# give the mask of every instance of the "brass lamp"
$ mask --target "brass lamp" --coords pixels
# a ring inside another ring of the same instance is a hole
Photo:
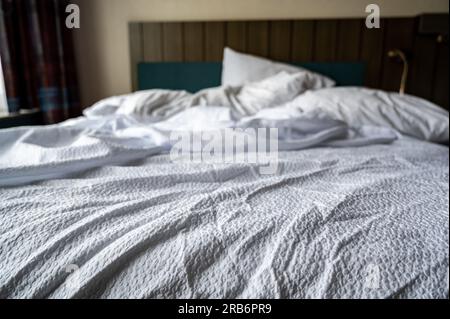
[[[391,58],[395,58],[398,57],[403,63],[403,69],[400,86],[399,92],[402,96],[405,93],[407,80],[408,77],[409,67],[408,61],[404,52],[398,49],[393,49],[388,52],[388,56]]]

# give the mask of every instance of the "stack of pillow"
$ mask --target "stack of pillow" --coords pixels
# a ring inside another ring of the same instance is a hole
[[[334,81],[322,75],[294,66],[275,62],[262,58],[236,52],[226,47],[224,53],[222,81],[222,86],[242,86],[237,98],[253,112],[266,108],[283,105],[287,108],[297,108],[304,112],[322,111],[334,118],[345,122],[349,125],[355,127],[367,125],[388,127],[393,128],[400,133],[424,140],[443,143],[449,143],[449,112],[426,100],[413,96],[365,88],[351,87],[335,87]]]

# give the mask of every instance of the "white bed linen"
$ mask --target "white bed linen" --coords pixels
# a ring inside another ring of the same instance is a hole
[[[271,108],[285,106],[284,111],[292,108],[304,113],[319,112],[326,113],[330,117],[344,122],[352,127],[367,126],[387,127],[393,129],[402,134],[412,136],[422,140],[443,143],[449,143],[449,112],[430,102],[414,96],[357,87],[343,87],[323,89],[305,92],[301,82],[297,81],[295,76],[290,77],[281,84],[276,84],[278,76],[241,87],[222,87],[204,90],[196,94],[191,94],[184,92],[157,90],[138,92],[130,95],[110,98],[102,101],[85,111],[86,116],[90,118],[114,114],[138,115],[142,117],[149,116],[153,118],[164,119],[195,105],[212,106],[219,105],[230,108],[237,117],[246,116],[251,116],[259,112],[272,112]],[[290,101],[285,96],[291,96]],[[278,96],[282,91],[283,97]]]
[[[300,95],[295,99],[287,103],[287,106],[298,108],[305,112],[321,110],[325,112],[335,119],[341,120],[352,126],[368,125],[390,127],[404,134],[428,141],[443,143],[449,143],[449,112],[442,108],[430,102],[420,98],[408,95],[401,95],[397,93],[357,87],[339,87],[307,92]]]
[[[191,132],[208,130],[220,132],[223,128],[279,128],[279,150],[294,150],[325,144],[339,147],[391,142],[397,138],[396,133],[389,129],[378,127],[350,128],[343,122],[328,118],[326,114],[321,114],[317,112],[303,113],[293,110],[284,112],[276,108],[248,117],[238,117],[227,107],[193,107],[156,123],[153,118],[139,118],[120,114],[91,119],[84,117],[56,125],[44,127],[16,128],[0,131],[0,186],[13,186],[51,178],[62,177],[69,174],[104,165],[119,164],[161,153],[168,152],[177,141],[171,140],[171,133],[175,131]],[[290,136],[284,134],[289,128]],[[279,114],[285,115],[279,119]]]
[[[126,165],[108,165],[67,178],[47,181],[22,187],[0,188],[0,298],[318,298],[448,298],[448,230],[449,158],[448,148],[411,139],[401,139],[390,145],[373,145],[355,148],[320,148],[282,153],[278,175],[258,176],[258,170],[252,165],[215,165],[172,163],[166,155],[154,156]],[[79,270],[71,275],[72,264]]]
[[[449,151],[446,147],[406,137],[398,139],[391,127],[348,126],[345,122],[330,118],[330,113],[303,110],[298,104],[260,110],[257,114],[242,115],[233,103],[234,92],[224,89],[215,89],[196,95],[167,91],[147,92],[108,99],[88,111],[88,116],[53,126],[0,130],[0,253],[0,298],[331,298],[448,298]],[[196,164],[170,161],[167,155],[154,155],[170,148],[166,135],[175,129],[190,131],[223,127],[257,127],[266,125],[295,128],[298,134],[294,140],[297,151],[281,152],[278,172],[273,175],[261,175],[256,164]],[[209,101],[230,101],[226,107],[212,107]],[[200,100],[209,107],[188,108],[190,104]],[[25,182],[26,186],[3,187]],[[333,133],[323,140],[323,132]]]

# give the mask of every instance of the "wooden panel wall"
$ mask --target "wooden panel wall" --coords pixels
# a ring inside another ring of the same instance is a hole
[[[239,51],[257,55],[281,61],[309,62],[356,61],[363,61],[367,63],[366,86],[392,91],[398,91],[403,66],[399,62],[388,57],[387,52],[391,49],[397,48],[407,52],[410,62],[410,71],[407,89],[408,93],[426,98],[446,108],[449,108],[448,87],[448,42],[438,43],[436,35],[419,33],[419,18],[390,18],[381,20],[381,29],[366,29],[363,19],[255,21],[209,22],[172,22],[130,23],[130,46],[134,88],[136,88],[136,65],[140,62],[171,61],[222,61],[223,47],[228,46]]]

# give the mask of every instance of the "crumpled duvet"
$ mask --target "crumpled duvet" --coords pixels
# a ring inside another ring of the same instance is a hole
[[[297,110],[281,107],[259,112],[252,116],[237,116],[228,107],[198,106],[179,112],[163,120],[157,120],[153,117],[144,117],[121,114],[106,115],[101,118],[92,118],[82,117],[52,126],[16,128],[0,131],[0,186],[14,186],[47,179],[62,177],[74,173],[104,165],[120,164],[157,154],[170,152],[177,140],[171,138],[174,132],[201,134],[206,131],[221,133],[223,129],[269,128],[277,128],[279,132],[277,140],[279,150],[297,150],[320,145],[327,145],[337,147],[355,146],[379,143],[389,143],[397,139],[397,133],[389,128],[365,126],[351,128],[344,122],[332,119],[322,112],[314,112],[302,113]]]
[[[373,145],[354,148],[319,148],[281,153],[279,171],[276,175],[260,176],[255,166],[248,164],[204,164],[172,163],[166,155],[154,156],[122,166],[104,166],[63,179],[51,180],[25,186],[0,189],[0,298],[448,298],[449,153],[446,147],[410,139],[401,139],[390,145]]]

